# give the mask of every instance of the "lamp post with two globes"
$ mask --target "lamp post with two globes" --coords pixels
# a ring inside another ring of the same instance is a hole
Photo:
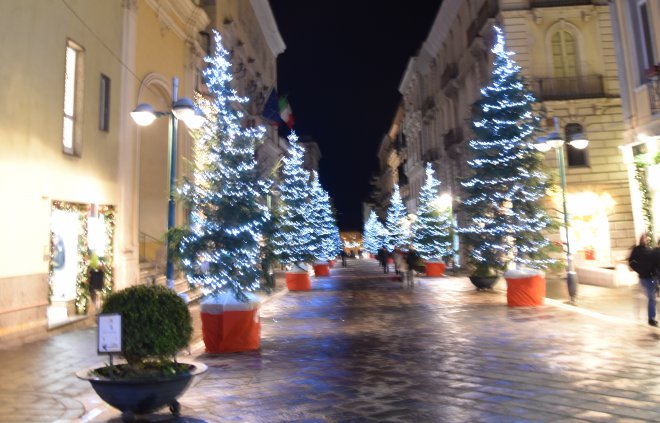
[[[174,195],[176,175],[177,129],[179,120],[183,120],[189,128],[193,129],[198,128],[203,124],[205,118],[201,111],[195,107],[191,99],[184,97],[178,100],[178,77],[172,77],[172,104],[170,110],[163,112],[154,110],[154,107],[147,103],[140,103],[136,107],[130,114],[137,125],[142,126],[148,126],[156,119],[162,117],[168,117],[169,121],[168,145],[169,153],[168,165],[169,169],[169,189],[168,212],[167,258],[166,273],[167,286],[171,289],[174,289],[174,268],[170,245],[171,241],[170,230],[175,226],[175,208]]]
[[[572,253],[570,248],[569,231],[569,220],[566,197],[566,176],[564,152],[564,145],[566,142],[560,135],[558,118],[554,116],[554,131],[550,133],[547,137],[540,137],[534,145],[539,151],[546,152],[553,148],[555,149],[557,155],[560,174],[560,179],[562,194],[562,203],[564,224],[566,243],[566,259],[567,287],[570,299],[570,304],[575,305],[577,300],[577,289],[578,283],[577,276],[573,268]],[[586,138],[583,133],[575,133],[567,143],[576,149],[583,149],[587,147],[589,142]]]

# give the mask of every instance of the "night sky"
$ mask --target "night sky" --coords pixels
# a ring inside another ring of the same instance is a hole
[[[442,0],[373,1],[361,0],[269,0],[287,50],[278,57],[278,88],[280,95],[287,95],[295,118],[294,128],[300,137],[310,136],[318,143],[322,156],[319,169],[321,183],[329,193],[337,209],[340,230],[362,230],[362,202],[368,199],[371,175],[377,170],[377,149],[384,135],[388,131],[401,97],[398,88],[410,57],[416,54],[429,32]],[[279,131],[284,137],[288,132],[285,126]]]

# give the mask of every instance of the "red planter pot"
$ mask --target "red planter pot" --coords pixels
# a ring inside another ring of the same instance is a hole
[[[439,262],[425,262],[425,270],[426,276],[431,277],[439,277],[444,275],[446,267],[445,263]]]
[[[328,263],[330,268],[333,268],[336,262],[336,260],[332,259],[334,260],[329,260]]]
[[[316,263],[313,265],[315,276],[328,276],[330,275],[329,264],[320,263]]]
[[[232,294],[232,298],[221,297],[225,303],[209,302],[202,302],[201,308],[202,334],[206,352],[211,353],[224,353],[255,350],[260,349],[260,328],[259,305],[258,299],[245,303],[240,303],[234,299]]]
[[[289,291],[307,291],[311,290],[311,281],[308,272],[286,272],[285,277],[286,284]]]
[[[505,277],[507,284],[507,304],[509,307],[532,306],[536,306],[543,305],[546,292],[546,281],[544,276],[539,274],[526,277]]]

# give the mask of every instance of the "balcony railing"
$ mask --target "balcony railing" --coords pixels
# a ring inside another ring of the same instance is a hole
[[[605,97],[603,78],[601,75],[591,75],[589,76],[568,77],[560,78],[539,78],[531,81],[532,89],[538,101],[565,100],[574,99],[597,98]]]
[[[467,40],[467,45],[470,46],[481,30],[486,23],[489,18],[494,18],[497,14],[499,10],[498,0],[488,0],[483,3],[479,11],[478,11],[476,19],[472,21],[466,32]]]
[[[592,4],[592,0],[530,0],[530,6],[534,8],[545,7],[554,7],[571,6],[588,5]]]
[[[655,79],[650,79],[647,85],[649,92],[650,108],[652,114],[660,113],[660,78],[653,78]]]

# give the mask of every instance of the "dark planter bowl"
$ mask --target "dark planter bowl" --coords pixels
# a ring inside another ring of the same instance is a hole
[[[476,276],[468,276],[473,285],[479,290],[491,290],[500,277],[498,276]]]
[[[207,370],[207,366],[201,363],[190,364],[190,373],[182,374],[164,378],[143,380],[114,380],[90,375],[90,370],[76,372],[78,378],[89,381],[100,398],[113,407],[122,411],[122,420],[127,421],[132,421],[135,414],[147,414],[168,405],[173,414],[178,415],[180,410],[179,404],[176,400],[188,387],[193,377],[203,373]]]

